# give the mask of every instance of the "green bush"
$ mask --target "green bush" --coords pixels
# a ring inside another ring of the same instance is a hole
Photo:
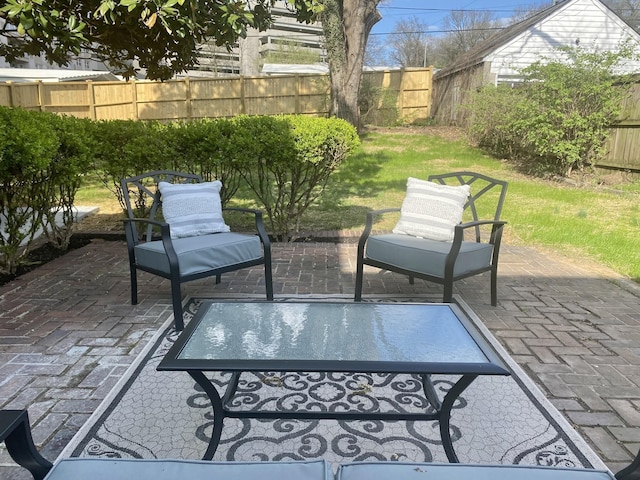
[[[88,125],[87,121],[46,113],[0,107],[0,208],[2,227],[0,231],[0,270],[7,273],[14,273],[26,255],[33,248],[35,236],[43,231],[55,245],[61,248],[67,247],[75,218],[72,207],[75,195],[80,185],[81,174],[86,173],[88,162],[88,148],[85,142],[84,128]],[[55,218],[58,214],[62,220],[62,225],[56,225]]]
[[[103,183],[116,197],[124,210],[125,206],[120,184],[121,179],[137,175],[151,170],[164,169],[171,169],[172,163],[174,159],[171,154],[171,145],[165,131],[167,127],[157,122],[148,122],[128,120],[94,121],[90,132],[94,163],[94,169]]]
[[[188,122],[174,122],[167,125],[166,133],[173,161],[172,170],[195,173],[202,176],[205,181],[220,180],[223,185],[221,192],[221,200],[224,207],[236,193],[241,183],[241,178],[237,170],[233,167],[231,159],[234,148],[231,140],[234,128],[232,120],[222,119],[211,120],[205,119]]]
[[[48,181],[50,192],[48,199],[52,207],[44,211],[45,218],[44,229],[48,239],[53,245],[60,249],[66,249],[70,241],[76,219],[76,212],[74,208],[75,195],[81,186],[84,175],[91,169],[92,151],[89,143],[90,121],[68,116],[63,117],[51,115],[50,119],[59,141],[58,149],[44,173]]]
[[[634,57],[633,49],[624,44],[617,52],[589,51],[578,47],[558,49],[565,59],[555,60],[543,59],[520,71],[524,82],[514,88],[506,87],[486,87],[472,95],[467,107],[471,110],[472,120],[469,130],[471,135],[479,144],[495,154],[520,162],[527,171],[539,174],[570,175],[574,169],[582,169],[593,164],[603,155],[609,128],[620,115],[624,97],[628,91],[628,78],[615,74],[624,60]]]
[[[271,229],[276,238],[287,241],[295,238],[299,231],[299,221],[306,210],[322,193],[330,176],[340,164],[360,144],[355,128],[344,120],[290,115],[274,117],[258,116],[240,116],[233,119],[235,128],[232,138],[234,165],[257,197],[267,213]]]
[[[398,92],[382,86],[377,86],[367,78],[363,77],[359,94],[358,104],[363,124],[383,126],[393,126],[399,124],[398,97]]]
[[[239,116],[231,119],[201,120],[163,124],[155,122],[113,121],[95,123],[93,127],[93,143],[96,147],[95,156],[95,168],[106,186],[112,190],[124,209],[120,179],[148,171],[165,169],[199,174],[206,180],[218,179],[223,182],[222,202],[225,206],[241,187],[253,193],[260,207],[265,210],[272,233],[279,239],[287,240],[295,237],[301,216],[323,191],[330,175],[360,143],[355,129],[343,120],[300,116]]]

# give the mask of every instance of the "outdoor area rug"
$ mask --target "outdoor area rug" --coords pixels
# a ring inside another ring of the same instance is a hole
[[[206,450],[213,422],[209,399],[186,372],[158,372],[155,368],[177,338],[171,319],[157,334],[125,376],[62,453],[61,457],[171,458],[200,459]],[[606,468],[584,441],[510,357],[481,322],[461,300],[457,300],[513,371],[512,377],[479,376],[457,401],[452,412],[452,437],[460,462],[543,465],[592,468]],[[437,422],[297,420],[263,420],[226,418],[220,444],[213,461],[288,460],[323,458],[333,464],[365,460],[388,460],[430,462],[447,462],[441,443]],[[314,403],[330,399],[355,409],[375,406],[383,410],[417,410],[428,406],[418,377],[413,375],[289,373],[258,372],[243,374],[234,404],[244,409],[277,408],[281,401],[312,408]],[[442,394],[454,383],[455,377],[433,376],[435,387]],[[185,307],[186,320],[193,317],[203,299],[191,299]],[[229,380],[228,374],[213,374],[211,378],[220,386]],[[277,301],[311,300],[302,296],[283,299]],[[323,300],[344,301],[348,299],[324,296]],[[413,301],[388,297],[377,301]]]

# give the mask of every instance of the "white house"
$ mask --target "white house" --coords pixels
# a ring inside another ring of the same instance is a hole
[[[557,47],[578,45],[588,49],[595,48],[601,51],[617,50],[622,42],[629,40],[640,45],[640,35],[603,3],[598,0],[564,0],[536,14],[497,33],[436,73],[433,80],[432,116],[441,123],[464,124],[465,113],[458,108],[467,92],[489,83],[494,84],[517,81],[519,70],[545,57],[552,58],[559,55]],[[625,65],[625,73],[640,72],[640,62],[630,61]]]

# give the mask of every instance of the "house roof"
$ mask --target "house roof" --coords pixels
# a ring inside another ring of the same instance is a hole
[[[113,74],[108,71],[95,71],[64,69],[34,69],[12,68],[0,68],[0,82],[12,81],[15,82],[31,82],[35,81],[52,82],[75,81],[82,81],[86,80],[103,81],[122,80],[122,78]]]
[[[574,2],[576,0],[563,0],[533,15],[498,32],[462,55],[456,60],[438,71],[433,77],[442,77],[476,65],[482,63],[486,56],[507,43],[524,33],[532,27]],[[606,8],[610,10],[608,6],[603,3]]]

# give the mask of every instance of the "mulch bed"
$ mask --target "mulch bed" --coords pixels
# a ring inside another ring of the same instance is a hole
[[[50,261],[60,257],[72,250],[83,247],[89,244],[91,240],[88,236],[82,235],[74,235],[71,239],[68,250],[61,250],[55,247],[51,243],[47,243],[33,250],[27,255],[25,263],[19,266],[16,272],[12,274],[0,274],[0,286],[4,285],[9,282],[33,270]]]

